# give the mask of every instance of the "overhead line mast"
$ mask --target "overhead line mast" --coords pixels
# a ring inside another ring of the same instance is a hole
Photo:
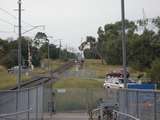
[[[18,69],[19,67],[18,74],[18,79],[17,83],[18,85],[18,89],[20,89],[21,75],[22,77],[21,72],[21,64],[22,60],[21,49],[21,37],[22,39],[21,33],[22,35],[21,30],[21,7],[22,1],[20,0],[18,2],[18,24],[19,32],[18,45],[18,67],[19,65]]]
[[[127,78],[126,72],[127,74],[127,70],[126,66],[127,68],[126,61],[127,61],[126,58],[126,41],[125,26],[125,9],[124,0],[121,0],[121,6],[122,12],[121,10],[122,14],[122,46],[123,60],[123,71],[124,83],[124,87],[127,88],[127,81],[128,83]]]

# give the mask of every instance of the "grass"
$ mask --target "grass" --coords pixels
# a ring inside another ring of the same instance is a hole
[[[98,107],[97,106],[97,104],[100,98],[106,98],[106,93],[103,88],[68,88],[63,90],[65,90],[65,92],[61,93],[60,92],[56,92],[55,102],[56,104],[56,111],[59,112],[65,112],[74,111],[78,111],[82,110],[82,111],[86,110],[84,111],[94,108]]]
[[[3,89],[11,87],[15,85],[16,85],[17,77],[16,75],[10,74],[8,72],[6,69],[7,68],[3,68],[5,67],[0,66],[0,89]],[[29,78],[30,77],[24,76],[22,76],[22,81],[28,80]]]
[[[0,66],[0,89],[6,89],[12,87],[16,85],[17,77],[17,76],[13,74],[9,74],[7,70],[7,69],[2,66]],[[35,68],[29,76],[23,75],[22,77],[22,81],[25,81],[30,79],[32,77],[30,76],[35,76],[41,74],[46,74],[48,71],[47,67],[46,69],[43,69],[39,67],[40,68]],[[50,60],[50,68],[53,70],[57,68],[61,65],[64,64],[64,61],[59,60],[55,60],[55,61]],[[43,64],[48,64],[47,60],[42,61],[45,63]]]
[[[85,60],[84,68],[86,69],[93,70],[97,73],[96,74],[97,78],[104,78],[106,73],[110,72],[117,69],[121,68],[121,66],[113,65],[102,64],[101,61],[102,60],[98,60],[88,59],[90,60]]]
[[[102,88],[102,82],[100,81],[88,79],[83,79],[72,77],[70,78],[65,78],[67,79],[63,78],[61,78],[63,79],[59,81],[54,84],[53,83],[53,88]]]
[[[59,81],[54,84],[53,87],[54,88],[102,88],[103,81],[95,80],[91,79],[93,78],[88,79],[82,78],[72,77],[72,76],[68,78],[63,78]],[[123,67],[121,66],[115,65],[111,65],[103,64],[102,65],[101,60],[89,59],[90,60],[85,60],[85,62],[83,68],[84,69],[88,70],[89,71],[94,71],[96,75],[94,75],[98,78],[103,78],[104,80],[106,73],[108,73],[112,71],[117,70]],[[129,68],[129,72],[134,75],[140,74],[139,73],[139,71],[135,71],[134,69]],[[74,69],[72,68],[71,70],[75,70],[75,67]]]
[[[87,80],[81,78],[77,78],[71,77],[69,78],[62,78],[62,80],[54,84],[53,87],[58,88],[98,88],[102,87],[102,83],[101,81],[91,80],[93,79]],[[114,70],[121,68],[121,66],[113,65],[108,65],[106,64],[102,65],[100,60],[96,60],[90,59],[92,60],[85,60],[84,67],[84,69],[95,71],[97,79],[98,78],[104,78],[106,73],[107,73]],[[0,89],[3,89],[16,85],[16,81],[17,77],[16,75],[8,74],[7,70],[2,66],[0,66]],[[38,75],[40,74],[44,74],[48,72],[47,66],[46,68],[35,68],[30,76],[24,76],[23,75],[22,80],[27,80],[32,76]],[[50,60],[50,69],[54,70],[55,69],[64,64],[65,62],[61,60],[53,60],[55,61]],[[139,72],[132,69],[129,69],[131,73],[132,74],[137,75]],[[46,59],[42,61],[45,67],[48,63],[48,60]]]
[[[89,59],[90,60],[85,60],[84,68],[87,69],[91,70],[95,70],[97,78],[104,78],[106,73],[108,73],[112,71],[117,70],[123,67],[119,65],[113,65],[103,64],[102,65],[101,60]],[[137,76],[139,75],[137,74],[144,73],[136,70],[134,70],[134,69],[129,67],[128,69],[130,74],[131,74],[132,77]]]
[[[39,67],[35,68],[34,69],[31,74],[33,76],[41,74],[45,74],[48,73],[48,61],[47,59],[45,59],[42,61],[40,62],[42,63],[44,67],[43,68]],[[61,60],[49,60],[50,67],[49,65],[49,67],[51,70],[55,70],[56,69],[65,63],[65,61]]]
[[[98,107],[96,106],[101,97],[102,98],[106,99],[106,96],[110,98],[111,96],[107,94],[106,93],[106,91],[102,88],[103,82],[103,81],[89,79],[73,77],[68,77],[70,78],[63,78],[53,84],[53,88],[60,89],[64,89],[65,92],[58,92],[58,90],[57,90],[55,99],[56,105],[56,110],[59,112],[82,110],[86,110],[87,109],[85,108],[90,109]],[[122,68],[121,66],[113,65],[108,65],[106,64],[102,65],[100,60],[85,60],[84,66],[83,69],[85,69],[88,71],[93,71],[96,73],[96,77],[99,78],[104,78],[106,73]],[[135,70],[131,68],[129,68],[129,72],[134,75],[138,75],[140,72]],[[75,68],[70,69],[74,71],[75,71]]]
[[[58,60],[49,60],[50,67],[49,65],[50,69],[54,70],[57,69],[57,68],[65,63],[65,61],[57,59]],[[44,59],[43,61],[40,62],[45,66],[48,66],[48,59]]]

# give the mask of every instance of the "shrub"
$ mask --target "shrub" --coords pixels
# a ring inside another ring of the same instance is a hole
[[[0,66],[0,72],[2,72],[6,71],[6,68],[2,66]]]
[[[154,61],[153,62],[151,66],[150,75],[152,82],[159,83],[160,83],[160,73],[159,75],[160,71],[160,58],[158,59],[157,59]]]

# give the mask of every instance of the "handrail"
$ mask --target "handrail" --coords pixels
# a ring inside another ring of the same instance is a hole
[[[133,116],[129,114],[123,113],[119,111],[113,110],[113,113],[115,113],[123,115],[127,117],[129,117],[135,120],[140,120],[140,119]]]
[[[129,114],[123,113],[119,111],[113,110],[113,114],[114,113],[126,116],[127,117],[131,118],[135,120],[140,120],[140,119],[133,116]],[[103,108],[96,108],[98,109],[93,109],[92,111],[92,115],[97,112],[101,110]]]
[[[97,115],[95,114],[99,112],[99,115],[101,115],[101,110],[104,108],[101,107],[99,108],[93,109],[90,113],[90,119],[93,120],[94,115]]]
[[[1,114],[0,117],[1,118],[12,116],[21,114],[26,113],[32,111],[32,108],[29,109],[25,111],[22,111],[9,114]]]
[[[98,109],[93,109],[92,111],[93,113],[102,109],[103,108],[96,108]]]

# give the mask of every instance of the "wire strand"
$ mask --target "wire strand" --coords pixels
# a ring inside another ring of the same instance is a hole
[[[1,11],[5,13],[11,17],[16,20],[19,19],[17,17],[6,10],[2,8],[0,8]],[[23,20],[21,21],[29,26],[33,27],[34,26],[29,23]]]
[[[14,26],[15,25],[10,22],[1,18],[0,17],[0,21],[7,24]]]
[[[11,33],[16,33],[12,31],[6,31],[0,30],[0,33],[8,33],[6,34]]]

